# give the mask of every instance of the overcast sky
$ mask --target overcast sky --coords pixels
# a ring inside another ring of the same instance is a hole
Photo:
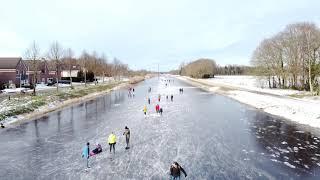
[[[78,55],[85,49],[90,52],[95,50],[99,53],[104,52],[110,60],[115,56],[134,69],[144,68],[149,69],[155,69],[158,62],[162,71],[175,68],[183,61],[187,62],[199,58],[211,58],[216,60],[218,64],[249,64],[252,52],[262,39],[268,37],[280,31],[288,24],[303,21],[313,22],[320,26],[320,0],[243,0],[239,1],[223,0],[124,0],[90,0],[86,1],[78,0],[12,0],[4,1],[0,1],[0,56],[21,56],[34,39],[39,45],[43,53],[48,49],[50,43],[56,40],[66,47],[71,47]]]

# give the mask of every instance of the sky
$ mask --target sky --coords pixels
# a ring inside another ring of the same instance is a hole
[[[232,64],[249,65],[251,56],[254,50],[263,39],[267,38],[284,29],[287,24],[306,21],[320,26],[320,0],[243,0],[239,1],[223,0],[102,0],[30,0],[26,1],[20,0],[0,0],[0,57],[22,56],[32,42],[36,40],[44,56],[52,41],[57,41],[65,48],[71,48],[75,51],[76,55],[80,55],[82,51],[104,53],[111,62],[115,56],[132,69],[139,69],[156,70],[158,64],[161,71],[165,71],[177,68],[183,62],[188,62],[201,58],[211,58],[221,65]]]

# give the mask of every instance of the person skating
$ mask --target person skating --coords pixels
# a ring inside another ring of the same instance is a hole
[[[98,143],[97,142],[96,147],[94,150],[93,149],[91,153],[90,151],[90,156],[92,156],[98,154],[102,152],[102,146]]]
[[[166,97],[167,101],[169,97],[168,96],[167,94]]]
[[[149,97],[148,100],[148,104],[151,104],[151,101]]]
[[[125,134],[126,142],[126,149],[129,149],[129,145],[130,135],[130,131],[128,127],[126,126],[125,125],[125,130],[123,134],[124,136]]]
[[[161,108],[159,110],[161,116],[163,112],[163,109]]]
[[[145,117],[147,114],[147,108],[148,107],[144,106],[143,110]]]
[[[173,95],[171,95],[171,101],[173,101]]]
[[[159,103],[161,99],[161,95],[159,93],[158,98]]]
[[[159,113],[160,107],[158,103],[155,108],[156,108],[156,112]]]
[[[170,168],[170,172],[171,180],[180,180],[181,171],[185,176],[186,177],[187,177],[187,173],[185,171],[177,162],[174,162],[171,166]]]
[[[86,158],[86,167],[89,168],[90,168],[89,165],[89,161],[90,153],[89,155],[90,149],[90,144],[88,141],[86,145],[83,149],[82,154],[82,158]]]
[[[114,154],[115,152],[115,148],[116,140],[116,136],[113,131],[109,136],[108,138],[108,142],[110,147],[110,154],[112,149],[113,149]]]

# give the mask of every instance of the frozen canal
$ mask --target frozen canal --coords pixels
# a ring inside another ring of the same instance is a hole
[[[22,124],[14,128],[0,130],[0,179],[88,179],[169,179],[168,173],[169,167],[173,160],[177,161],[184,167],[188,174],[187,179],[303,179],[320,179],[320,145],[319,129],[310,129],[273,117],[227,98],[217,95],[210,94],[177,80],[166,87],[163,81],[154,78],[141,83],[135,87],[136,93],[135,98],[127,98],[127,90],[115,91],[105,96],[55,112],[34,121]],[[85,162],[81,157],[81,150],[87,141],[91,142],[91,150],[96,142],[102,143],[103,149],[107,151],[107,137],[111,131],[115,131],[118,138],[116,146],[116,154],[110,159],[110,153],[106,151],[90,159],[91,170],[84,172]],[[131,129],[131,150],[125,150],[125,139],[122,135],[125,125]],[[162,117],[156,115],[154,106],[159,93],[163,94],[160,105],[165,110]],[[142,109],[146,102],[149,95],[153,104],[148,106],[149,114],[146,119],[143,115]],[[174,102],[167,101],[164,95],[174,93]],[[184,94],[179,94],[178,88],[184,87]],[[151,94],[147,92],[149,86],[153,87]]]

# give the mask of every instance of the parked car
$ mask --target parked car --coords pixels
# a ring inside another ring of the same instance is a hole
[[[59,80],[58,83],[65,84],[71,84],[70,81],[71,80]]]

